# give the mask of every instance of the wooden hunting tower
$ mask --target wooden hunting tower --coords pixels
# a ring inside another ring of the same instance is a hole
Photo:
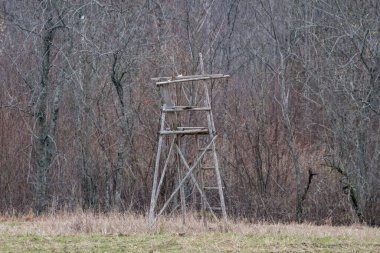
[[[202,216],[205,226],[208,215],[217,221],[221,221],[226,225],[227,217],[220,171],[216,149],[216,135],[209,92],[209,84],[229,77],[228,75],[218,74],[204,74],[202,58],[201,56],[201,75],[164,77],[152,78],[160,89],[161,103],[161,112],[158,144],[154,170],[149,216],[149,225],[153,225],[158,217],[169,207],[176,208],[175,204],[179,192],[181,210],[184,224],[186,215],[186,195],[200,197],[200,205],[202,212]],[[169,195],[166,191],[166,199],[159,199],[162,186],[168,184],[167,180],[171,180],[173,191]],[[198,195],[185,193],[185,185],[197,191]]]

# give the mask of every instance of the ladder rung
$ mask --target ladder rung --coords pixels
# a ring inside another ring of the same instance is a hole
[[[201,167],[201,169],[206,170],[216,169],[214,168],[216,167],[210,166],[203,166],[205,167]]]
[[[173,112],[190,111],[210,111],[211,109],[211,107],[206,107],[188,106],[171,106],[173,107],[166,108],[162,108],[162,111],[167,112]]]
[[[178,134],[190,135],[195,134],[207,134],[209,133],[208,129],[187,129],[185,130],[168,130],[160,131],[159,133],[163,135]]]
[[[204,186],[206,187],[202,187],[206,190],[217,190],[220,188],[218,187],[212,187],[206,186],[208,187]],[[222,188],[224,188],[223,186]]]
[[[209,77],[222,77],[227,75],[217,74],[211,74],[207,75],[203,74],[204,75],[189,75],[185,76],[181,75],[176,76],[164,77],[158,77],[152,78],[150,79],[157,82],[166,81],[175,80],[188,79],[192,78]]]
[[[208,151],[212,151],[212,148],[207,148],[209,149],[200,148],[202,149],[198,149],[198,151],[206,151],[204,150]]]
[[[208,130],[208,128],[206,127],[177,127],[178,130],[182,130],[193,129],[204,130]]]

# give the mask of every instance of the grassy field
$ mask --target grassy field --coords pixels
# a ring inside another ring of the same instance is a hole
[[[162,219],[152,231],[146,227],[146,221],[144,217],[118,214],[104,215],[85,214],[81,213],[73,215],[65,214],[36,218],[29,216],[19,218],[5,217],[0,218],[0,252],[380,252],[380,229],[361,226],[339,227],[287,224],[258,224],[252,225],[242,222],[229,224],[229,232],[221,233],[216,225],[206,228],[197,219],[189,218],[187,227],[183,228],[178,219]]]

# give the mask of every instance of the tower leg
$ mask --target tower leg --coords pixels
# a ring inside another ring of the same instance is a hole
[[[216,150],[215,143],[213,143],[212,148],[213,156],[215,167],[215,171],[217,179],[218,190],[219,194],[221,208],[222,212],[223,222],[224,229],[226,228],[227,222],[227,216],[224,197],[223,191],[223,187],[220,173],[218,160]]]
[[[201,204],[202,218],[204,226],[207,227],[207,224],[206,209],[205,196],[201,194]],[[205,174],[204,170],[201,169],[200,171],[201,183],[201,187],[204,188],[204,172]]]
[[[158,148],[156,158],[154,174],[153,179],[153,184],[151,198],[149,213],[148,222],[150,226],[153,225],[155,217],[154,216],[155,209],[158,192],[157,191],[157,183],[159,166],[161,150],[162,146],[163,137],[160,134],[159,139]]]
[[[186,221],[186,202],[185,197],[184,184],[181,184],[180,187],[180,199],[182,218],[182,224],[185,225]],[[178,178],[178,182],[181,182],[183,178],[183,172],[181,166],[181,161],[180,156],[178,152],[176,152],[177,168]],[[176,143],[177,147],[180,147],[180,142],[178,137],[176,140]]]
[[[152,226],[154,222],[155,219],[154,214],[156,205],[157,195],[158,195],[157,188],[157,184],[159,169],[161,151],[162,147],[163,137],[161,134],[159,137],[157,152],[155,163],[155,168],[153,178],[153,184],[151,198],[150,207],[148,217],[148,222],[150,226]],[[160,126],[161,132],[164,128],[165,124],[165,120],[166,114],[162,112],[161,118],[161,122]]]
[[[224,197],[223,191],[223,187],[219,168],[219,164],[217,155],[216,150],[216,145],[214,141],[211,146],[212,150],[212,154],[214,162],[216,178],[217,180],[217,184],[220,201],[220,205],[222,213],[223,227],[224,231],[227,227],[227,216]],[[213,115],[211,110],[207,114],[208,127],[210,132],[210,138],[214,138],[216,131],[213,119]],[[209,96],[208,89],[206,84],[204,84],[205,100],[205,106],[211,107],[211,101]]]

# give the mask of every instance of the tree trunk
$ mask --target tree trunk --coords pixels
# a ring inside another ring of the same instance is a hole
[[[51,49],[54,35],[53,24],[52,20],[53,16],[52,4],[49,0],[47,3],[45,22],[42,36],[43,44],[42,75],[40,85],[40,91],[36,114],[37,126],[39,130],[38,136],[37,153],[37,179],[35,191],[35,212],[37,215],[46,210],[48,200],[48,196],[47,192],[48,188],[48,172],[51,161],[51,149],[50,140],[48,134],[47,114],[48,90],[50,83],[49,75],[51,64]]]
[[[125,145],[127,134],[127,124],[125,108],[124,103],[121,106],[122,115],[121,116],[119,125],[121,133],[120,134],[118,140],[118,144],[117,165],[114,176],[115,183],[114,208],[117,211],[119,211],[121,207],[121,181],[122,173],[125,167],[126,162],[126,157],[125,153],[126,145]]]
[[[114,197],[114,210],[119,212],[121,205],[121,183],[122,171],[124,170],[126,162],[126,157],[125,153],[126,145],[125,145],[127,134],[127,117],[125,101],[124,96],[124,88],[122,84],[122,80],[126,72],[121,73],[120,75],[117,73],[116,66],[118,62],[118,55],[116,52],[114,55],[114,60],[113,64],[112,69],[111,79],[113,83],[116,90],[119,102],[121,114],[119,121],[120,134],[118,138],[118,144],[117,163],[116,168],[114,172],[114,184],[115,188]]]
[[[299,161],[299,157],[295,141],[294,140],[294,135],[292,126],[290,121],[289,114],[288,102],[289,94],[289,90],[286,86],[285,73],[286,64],[285,61],[284,56],[280,51],[280,70],[279,74],[280,96],[281,100],[280,103],[282,111],[283,121],[284,124],[286,141],[289,148],[294,165],[295,175],[296,199],[296,219],[298,223],[302,223],[303,221],[302,191],[301,190],[301,166]]]

